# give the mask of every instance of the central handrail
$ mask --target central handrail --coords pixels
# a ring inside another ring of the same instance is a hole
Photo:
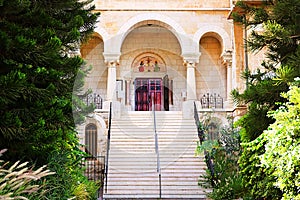
[[[110,102],[109,112],[109,116],[108,121],[109,119],[108,123],[109,121],[108,127],[107,144],[106,156],[105,173],[105,193],[107,193],[107,189],[108,173],[108,166],[110,145],[111,130],[111,126],[112,112],[112,102]]]
[[[160,158],[158,144],[157,130],[156,127],[156,118],[155,107],[154,100],[152,97],[152,108],[154,124],[155,143],[155,150],[157,157],[157,172],[159,176],[158,179],[159,177],[159,197],[160,199],[162,194],[161,179],[161,175]]]

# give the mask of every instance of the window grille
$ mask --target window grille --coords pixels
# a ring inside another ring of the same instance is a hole
[[[95,124],[89,124],[86,126],[85,133],[85,147],[86,153],[90,154],[91,156],[96,157],[97,155],[97,128]]]

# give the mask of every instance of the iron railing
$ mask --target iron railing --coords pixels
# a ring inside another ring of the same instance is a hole
[[[91,157],[85,157],[83,161],[84,173],[84,174],[88,179],[89,180],[97,182],[100,186],[99,190],[98,191],[97,198],[101,197],[103,192],[104,179],[105,173],[105,156],[93,156]]]
[[[157,157],[157,169],[159,185],[159,197],[161,200],[162,193],[161,176],[160,158],[160,157],[158,145],[158,140],[156,124],[156,118],[155,107],[154,100],[152,97],[152,108],[154,124],[154,128],[155,144],[155,150]]]
[[[91,104],[95,105],[95,108],[98,109],[102,109],[103,107],[103,99],[99,94],[93,93],[95,94],[91,94],[87,95],[85,99],[84,100],[86,104],[87,105],[91,105]]]
[[[204,128],[201,122],[200,121],[197,109],[196,103],[194,101],[194,117],[197,128],[198,135],[199,139],[200,145],[206,140],[206,138],[204,134]],[[213,188],[215,185],[215,176],[213,160],[210,155],[208,151],[204,150],[205,161],[209,171],[211,175],[211,184]]]
[[[111,127],[112,111],[112,102],[110,102],[109,115],[108,127],[107,144],[106,156],[105,173],[105,193],[107,193],[107,187],[108,175],[109,159],[110,143],[111,131]]]
[[[217,95],[216,93],[212,94],[206,93],[208,94],[204,94],[200,100],[202,108],[218,108],[222,109],[223,107],[223,99],[219,94]]]

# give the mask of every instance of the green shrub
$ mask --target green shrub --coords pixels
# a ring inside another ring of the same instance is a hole
[[[48,158],[49,162],[49,169],[56,172],[56,174],[48,178],[46,187],[50,192],[45,195],[42,199],[54,199],[61,200],[74,199],[72,198],[83,200],[96,199],[97,190],[98,190],[100,186],[99,184],[88,180],[83,174],[83,168],[81,164],[83,156],[82,152],[78,151],[78,154],[70,154],[69,151],[62,151],[58,152],[56,151],[51,153]],[[84,189],[81,192],[80,189]]]
[[[241,150],[240,143],[240,138],[238,130],[233,128],[232,123],[230,127],[223,127],[219,132],[219,140],[208,140],[198,147],[197,151],[199,153],[203,151],[207,151],[211,157],[213,161],[214,167],[214,177],[208,169],[207,172],[200,180],[198,184],[207,187],[213,178],[214,186],[212,192],[207,196],[213,199],[219,200],[224,199],[233,199],[241,197],[245,191],[242,185],[242,178],[239,172],[238,161],[240,154]]]

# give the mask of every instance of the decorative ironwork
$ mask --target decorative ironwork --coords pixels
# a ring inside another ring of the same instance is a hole
[[[208,94],[204,94],[200,100],[202,108],[218,108],[222,109],[223,107],[223,98],[218,94],[217,96],[216,93],[212,94],[206,93]]]
[[[87,101],[85,101],[87,105],[91,105],[91,104],[95,105],[96,109],[102,109],[103,103],[103,99],[99,94],[93,93],[95,94],[91,94],[87,95],[86,100]]]
[[[99,198],[102,196],[103,190],[104,179],[105,171],[105,156],[91,156],[93,157],[88,157],[84,158],[83,163],[82,163],[85,170],[84,169],[84,174],[88,179],[89,180],[94,181],[101,185],[100,189],[98,191],[97,198]]]

